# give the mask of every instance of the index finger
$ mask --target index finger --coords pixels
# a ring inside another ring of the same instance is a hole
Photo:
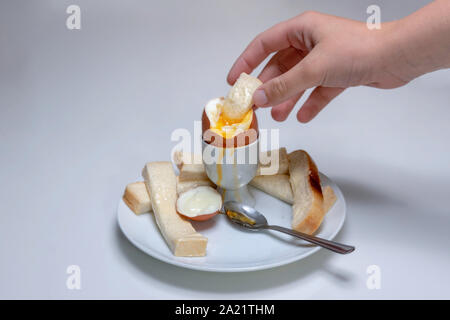
[[[263,32],[253,39],[244,51],[238,58],[233,65],[227,77],[228,84],[233,84],[242,72],[250,74],[264,59],[272,53],[287,48],[291,46],[291,42],[289,38],[289,34],[292,23],[291,20],[287,20],[276,25]]]

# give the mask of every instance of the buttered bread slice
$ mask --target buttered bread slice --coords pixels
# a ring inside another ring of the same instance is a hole
[[[308,153],[302,150],[298,150],[288,154],[289,162],[290,183],[291,185],[294,199],[293,208],[293,213],[292,228],[303,233],[312,234],[317,230],[322,222],[325,215],[324,205],[324,201],[321,187],[319,174],[316,165]]]
[[[292,190],[289,179],[290,179],[289,175],[282,174],[284,175],[263,175],[254,177],[249,184],[254,187],[268,194],[285,202],[289,204],[293,204],[293,195]]]
[[[157,224],[164,238],[175,256],[202,256],[206,255],[207,238],[196,232],[190,222],[182,218],[176,211],[177,189],[177,180],[171,162],[152,162],[146,164],[142,172],[150,197]]]
[[[285,147],[280,148],[260,153],[258,170],[257,171],[257,175],[286,175],[289,173],[288,169],[288,165],[289,161],[288,160],[287,151]]]
[[[148,212],[151,212],[152,208],[151,201],[147,190],[144,182],[135,182],[127,185],[123,197],[124,201],[133,212],[137,215]]]
[[[291,187],[289,175],[262,175],[260,176],[256,176],[250,183],[250,185],[266,193],[287,203],[292,205],[294,202],[294,198]],[[337,200],[336,194],[331,186],[322,186],[323,200],[323,206],[326,214],[333,206]]]

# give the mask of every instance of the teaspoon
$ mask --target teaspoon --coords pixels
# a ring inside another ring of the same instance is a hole
[[[354,251],[355,247],[328,240],[303,233],[283,227],[275,225],[269,225],[265,216],[253,208],[244,204],[234,201],[226,201],[223,206],[223,210],[227,217],[234,223],[252,230],[257,230],[270,229],[285,233],[309,242],[338,253],[343,254],[347,254]]]

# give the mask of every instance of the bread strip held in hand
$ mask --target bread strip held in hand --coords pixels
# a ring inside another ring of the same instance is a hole
[[[144,168],[142,174],[144,178],[150,197],[157,224],[164,238],[175,256],[202,256],[206,255],[207,238],[195,231],[190,222],[182,218],[176,211],[177,190],[176,189],[177,180],[171,162],[153,162],[147,164]]]
[[[294,198],[292,228],[303,233],[312,234],[318,229],[323,220],[325,213],[323,205],[323,197],[318,170],[314,162],[307,152],[302,150],[298,150],[288,154],[289,162],[290,183],[292,188]]]
[[[266,193],[287,203],[292,205],[294,201],[293,196],[292,190],[289,179],[289,175],[273,175],[271,176],[258,176],[253,179],[250,183],[250,185]],[[324,201],[324,208],[325,212],[329,211],[336,201],[337,199],[332,187],[328,186],[324,186],[322,190]]]
[[[245,115],[253,106],[253,94],[258,87],[262,85],[262,82],[257,78],[252,76],[242,72],[229,92],[223,103],[222,112],[225,118],[232,120],[241,120]]]

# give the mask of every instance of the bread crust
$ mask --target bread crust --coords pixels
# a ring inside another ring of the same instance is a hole
[[[323,197],[318,170],[314,162],[307,152],[303,150],[298,150],[289,154],[289,163],[290,181],[294,197],[293,210],[293,219],[292,228],[303,233],[312,234],[318,229],[322,222],[325,214],[323,203]]]
[[[276,175],[266,175],[256,176],[250,183],[250,185],[280,200],[292,205],[294,201],[293,196],[291,185],[289,179],[289,175],[280,174]],[[331,185],[322,187],[322,192],[324,201],[323,203],[325,214],[329,211],[337,200],[337,198]]]
[[[337,200],[337,198],[332,187],[328,186],[326,186],[322,188],[322,190],[324,201],[323,205],[324,207],[325,213],[327,213],[331,208]]]

